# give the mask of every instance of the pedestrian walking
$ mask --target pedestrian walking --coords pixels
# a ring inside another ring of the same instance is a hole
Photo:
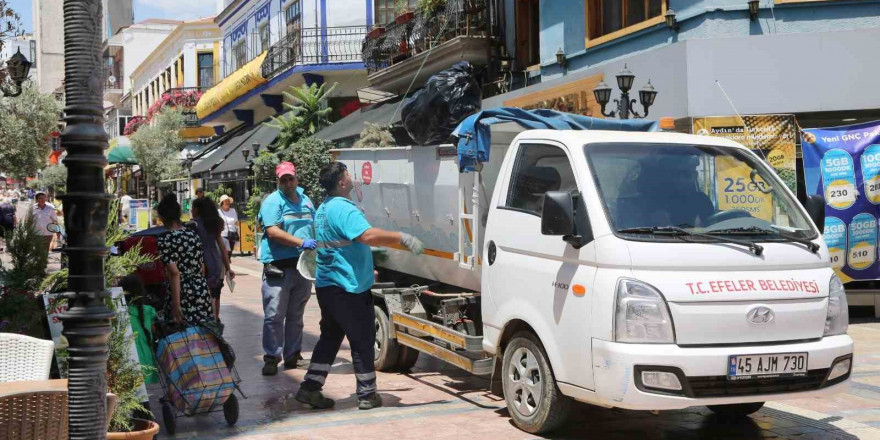
[[[194,201],[191,212],[193,217],[192,226],[198,234],[203,244],[204,258],[206,269],[206,280],[213,303],[214,320],[220,323],[220,297],[224,282],[224,277],[228,274],[231,279],[235,277],[235,273],[231,269],[229,257],[225,249],[221,234],[224,228],[224,223],[213,200],[205,197]]]
[[[224,221],[224,227],[222,234],[229,257],[231,257],[235,245],[239,240],[238,216],[236,210],[231,206],[234,202],[233,198],[225,194],[220,197],[220,208],[219,213]]]
[[[204,273],[203,244],[197,233],[183,226],[180,220],[181,208],[173,193],[168,193],[157,206],[157,214],[168,231],[159,236],[157,245],[160,257],[165,265],[169,280],[171,294],[166,297],[165,316],[179,323],[197,324],[213,322],[212,303]]]
[[[262,340],[264,352],[263,375],[277,375],[279,361],[283,360],[285,368],[304,368],[307,364],[301,355],[304,311],[311,292],[311,282],[304,278],[296,269],[302,249],[315,249],[317,243],[308,235],[313,227],[314,205],[299,186],[295,167],[291,162],[282,162],[276,168],[277,190],[267,196],[261,205],[258,220],[264,232],[260,244],[260,260],[264,265],[261,289],[264,313],[264,319]]]
[[[305,379],[294,398],[315,408],[330,408],[336,403],[320,392],[343,340],[347,337],[350,345],[357,385],[356,389],[359,409],[366,410],[382,406],[382,401],[377,392],[374,366],[375,320],[373,298],[370,289],[374,281],[374,269],[370,246],[391,246],[402,245],[415,254],[420,254],[424,248],[420,240],[407,233],[388,231],[372,227],[355,204],[348,198],[353,188],[351,177],[343,163],[335,162],[322,168],[319,175],[320,184],[327,191],[328,197],[317,210],[315,222],[316,237],[320,246],[317,252],[316,293],[321,312],[320,333]]]
[[[41,237],[44,242],[43,246],[47,257],[51,247],[54,233],[48,230],[48,225],[59,222],[56,209],[52,204],[47,202],[48,195],[43,191],[37,191],[34,196],[37,203],[32,205],[31,210],[35,220],[35,226],[37,230],[37,234]]]
[[[16,208],[10,203],[10,199],[8,197],[4,197],[0,203],[0,228],[3,228],[0,232],[0,251],[5,250],[5,238],[8,232],[12,231],[16,224]]]

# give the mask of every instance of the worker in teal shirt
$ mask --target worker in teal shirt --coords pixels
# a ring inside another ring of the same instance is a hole
[[[348,197],[353,187],[351,177],[342,163],[334,162],[322,168],[319,175],[320,184],[327,191],[328,197],[316,211],[315,228],[319,248],[317,256],[316,293],[322,316],[320,325],[321,333],[313,354],[305,379],[295,397],[299,401],[317,408],[330,408],[336,403],[322,395],[321,390],[342,342],[346,336],[350,344],[357,386],[358,409],[373,409],[383,404],[376,390],[376,377],[374,369],[375,317],[371,289],[374,279],[371,246],[404,246],[415,254],[420,254],[424,247],[421,241],[407,233],[387,231],[372,227],[358,208]]]
[[[276,168],[277,190],[266,197],[261,204],[258,220],[264,232],[260,242],[259,257],[264,266],[261,289],[264,314],[262,341],[264,353],[263,375],[276,375],[278,370],[278,363],[283,360],[285,368],[305,367],[307,363],[301,356],[304,310],[311,293],[311,282],[302,276],[296,268],[302,249],[315,249],[316,243],[311,234],[315,210],[311,201],[299,187],[295,166],[289,162],[282,162]]]

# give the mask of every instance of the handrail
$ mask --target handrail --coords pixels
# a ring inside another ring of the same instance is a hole
[[[346,26],[340,27],[309,28],[292,31],[270,47],[261,67],[262,77],[268,78],[296,65],[306,65],[357,62],[361,62],[361,45],[366,32],[366,26]]]

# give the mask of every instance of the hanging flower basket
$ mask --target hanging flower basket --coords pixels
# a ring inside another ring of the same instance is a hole
[[[368,34],[368,38],[375,39],[380,38],[378,37],[384,36],[385,32],[386,32],[385,27],[381,26],[377,26],[372,29]]]
[[[413,11],[409,11],[405,13],[400,15],[399,15],[395,18],[395,22],[398,24],[403,25],[413,20],[414,16],[414,12]]]

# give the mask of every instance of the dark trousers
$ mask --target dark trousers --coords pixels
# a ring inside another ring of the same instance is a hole
[[[356,390],[359,399],[365,398],[376,391],[376,377],[374,368],[375,318],[372,294],[368,291],[358,294],[349,293],[338,287],[316,287],[316,294],[322,315],[320,323],[320,336],[311,358],[309,369],[302,385],[303,389],[311,391],[321,390],[343,340],[347,336],[350,345],[357,384]]]

